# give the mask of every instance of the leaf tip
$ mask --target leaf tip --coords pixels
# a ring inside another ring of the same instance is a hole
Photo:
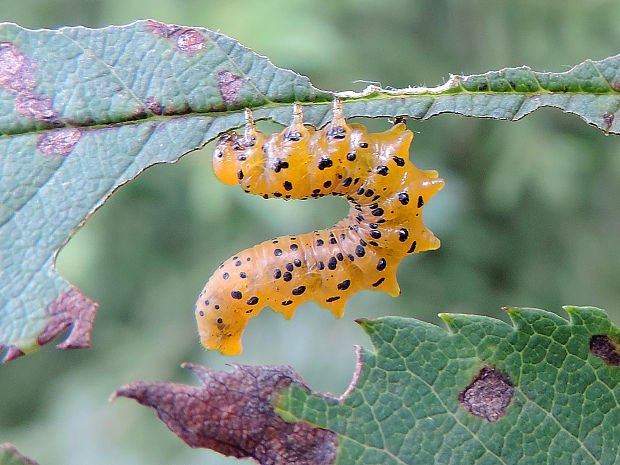
[[[443,320],[448,330],[453,333],[457,332],[457,327],[456,327],[454,318],[453,318],[452,314],[446,313],[440,313],[439,312],[438,317]]]
[[[584,306],[566,305],[561,307],[571,318],[577,316],[582,317],[586,315],[595,315],[603,318],[608,319],[608,315],[603,309],[596,307],[588,306]]]
[[[353,320],[367,333],[372,330],[377,323],[377,320],[373,319],[363,318]]]
[[[130,398],[139,401],[137,394],[137,385],[143,383],[130,383],[132,384],[127,384],[120,387],[109,396],[108,401],[111,402],[115,401],[118,397]]]
[[[522,309],[518,307],[510,306],[504,306],[500,308],[505,311],[509,317],[513,325],[513,327],[517,329],[523,326]]]

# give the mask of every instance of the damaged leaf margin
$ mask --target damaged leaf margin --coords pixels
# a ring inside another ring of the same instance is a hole
[[[454,113],[468,116],[516,121],[542,107],[553,107],[578,116],[587,123],[608,134],[620,134],[620,54],[596,61],[586,60],[567,71],[558,73],[533,71],[529,66],[509,68],[473,75],[451,75],[444,84],[436,87],[412,87],[400,89],[384,89],[373,84],[360,92],[345,91],[336,93],[337,97],[349,99],[384,99],[386,112],[388,107],[401,109],[402,114],[418,119],[428,119],[441,113]],[[364,106],[351,102],[355,116],[380,116],[378,104],[364,114]]]

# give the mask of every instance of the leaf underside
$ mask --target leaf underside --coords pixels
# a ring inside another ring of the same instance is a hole
[[[243,107],[253,107],[255,116],[288,125],[291,119],[290,102],[303,102],[305,122],[319,127],[331,118],[329,102],[335,94],[314,88],[306,77],[279,68],[227,36],[200,28],[189,28],[147,20],[120,27],[97,29],[74,27],[55,30],[27,30],[12,24],[0,24],[0,264],[0,356],[4,349],[6,362],[45,345],[69,326],[70,332],[60,348],[88,347],[97,304],[57,274],[54,267],[55,256],[68,239],[115,190],[155,163],[171,163],[230,129],[243,125]],[[620,106],[620,55],[596,62],[589,60],[564,73],[537,73],[525,68],[506,69],[475,76],[453,76],[440,87],[388,90],[372,87],[361,93],[340,93],[347,116],[407,116],[424,119],[445,112],[488,118],[517,119],[542,106],[554,106],[576,115],[609,134],[620,133],[617,117]]]
[[[203,381],[200,387],[171,383],[136,383],[120,388],[114,396],[126,396],[153,408],[172,431],[193,447],[204,447],[238,457],[252,456],[262,464],[282,463],[325,464],[493,464],[599,464],[614,465],[620,462],[620,330],[612,325],[604,311],[589,307],[565,307],[571,321],[540,309],[506,308],[514,326],[486,316],[441,314],[448,330],[415,319],[391,317],[359,321],[371,340],[373,351],[358,348],[358,362],[352,384],[342,396],[312,392],[290,367],[234,367],[233,373],[220,372],[195,365],[186,365]],[[274,415],[273,407],[287,422]]]

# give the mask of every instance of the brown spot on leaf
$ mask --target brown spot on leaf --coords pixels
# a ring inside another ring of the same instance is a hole
[[[592,335],[590,342],[590,350],[592,354],[604,360],[606,364],[613,366],[620,366],[620,354],[617,347],[612,342],[607,335]]]
[[[7,443],[0,444],[0,463],[10,465],[8,464],[17,463],[12,459],[16,458],[20,461],[29,465],[38,465],[37,462],[22,455],[12,443]]]
[[[47,312],[51,319],[36,340],[39,345],[44,345],[48,343],[68,327],[73,326],[67,338],[56,346],[60,349],[86,348],[90,347],[90,334],[93,322],[98,305],[80,292],[77,288],[73,288],[68,291],[62,293],[57,300],[48,305]]]
[[[602,116],[603,120],[609,129],[609,127],[611,127],[614,121],[615,116],[613,114],[605,113]]]
[[[222,97],[226,103],[231,104],[236,102],[238,96],[238,92],[243,86],[243,81],[239,76],[234,74],[229,71],[222,71],[217,74],[217,77],[220,93]]]
[[[152,20],[148,20],[147,25],[150,31],[165,38],[168,38],[177,33],[182,27],[175,25],[171,25],[156,21]]]
[[[55,118],[55,114],[52,107],[52,101],[47,97],[35,94],[29,91],[24,91],[17,94],[15,105],[16,111],[21,114],[35,119],[44,120],[51,120]]]
[[[34,88],[35,84],[32,78],[32,73],[33,67],[31,62],[19,49],[14,43],[8,42],[0,42],[0,85],[15,93],[28,89]]]
[[[205,46],[205,37],[198,30],[190,28],[184,28],[180,26],[167,24],[156,21],[150,20],[147,22],[147,26],[151,32],[167,39],[172,39],[176,37],[175,44],[178,50],[186,54],[193,54],[202,50]]]
[[[314,427],[302,422],[288,423],[276,414],[271,404],[271,398],[274,393],[292,383],[308,388],[301,378],[288,366],[258,367],[233,365],[233,372],[218,371],[186,362],[184,367],[192,371],[202,382],[204,386],[193,386],[175,383],[137,382],[122,387],[113,394],[113,398],[120,396],[134,399],[141,404],[154,408],[158,416],[171,430],[191,447],[209,448],[225,455],[241,458],[250,457],[265,465],[279,464],[328,465],[335,460],[338,446],[336,434],[330,431]]]
[[[161,103],[154,97],[148,97],[145,99],[145,103],[148,109],[154,114],[158,115],[162,115],[163,113],[163,107]]]
[[[0,42],[0,86],[6,89],[16,95],[15,106],[16,111],[21,114],[35,119],[49,121],[55,119],[56,116],[52,106],[52,100],[39,93],[35,92],[37,80],[35,78],[35,66],[32,60],[23,54],[15,44],[10,42]]]
[[[510,403],[514,392],[514,388],[507,378],[502,377],[496,370],[485,367],[480,372],[477,377],[459,396],[459,400],[464,407],[472,414],[482,418],[490,422],[495,422],[505,415],[505,410]]]
[[[194,29],[186,29],[177,37],[176,42],[177,47],[180,51],[184,53],[191,54],[195,53],[203,49],[205,44],[205,39],[201,33]]]
[[[21,69],[25,62],[25,58],[16,45],[9,42],[0,42],[0,86],[11,88],[12,86],[12,80],[19,74]]]
[[[614,80],[613,82],[612,80],[611,86],[614,90],[620,92],[620,80]]]
[[[60,155],[65,156],[71,153],[81,136],[81,130],[74,128],[67,128],[48,132],[40,137],[37,143],[38,148],[41,152],[52,155]]]

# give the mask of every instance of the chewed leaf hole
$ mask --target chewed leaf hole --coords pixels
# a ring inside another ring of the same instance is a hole
[[[494,369],[484,367],[473,382],[459,395],[459,401],[471,414],[482,418],[490,422],[494,422],[505,416],[505,411],[513,397],[514,389],[508,378],[500,374]]]
[[[616,366],[620,366],[620,354],[617,347],[612,342],[607,335],[593,335],[590,340],[590,350],[592,354],[604,360],[607,365]]]

